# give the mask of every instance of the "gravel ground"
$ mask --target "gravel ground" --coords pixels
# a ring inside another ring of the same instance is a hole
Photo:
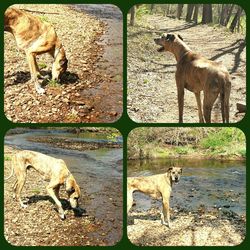
[[[130,241],[134,244],[140,246],[232,246],[240,244],[244,240],[246,231],[246,218],[242,218],[232,213],[224,213],[216,211],[208,213],[203,211],[192,212],[176,211],[172,212],[172,225],[170,229],[168,227],[161,225],[159,210],[153,208],[144,212],[133,211],[129,214],[127,230]]]
[[[175,81],[176,62],[174,56],[169,53],[161,53],[157,52],[158,46],[154,43],[153,39],[160,36],[162,33],[173,32],[180,33],[184,40],[193,51],[197,52],[210,59],[223,62],[230,72],[232,79],[232,85],[230,101],[230,122],[236,122],[242,120],[243,114],[236,115],[236,102],[245,103],[246,93],[246,56],[245,37],[241,34],[233,34],[219,27],[215,27],[204,25],[192,25],[181,20],[155,15],[146,15],[139,19],[134,27],[128,26],[128,109],[128,113],[131,119],[137,122],[154,122],[178,123],[178,117],[177,92]],[[196,102],[194,94],[186,90],[184,102],[184,122],[198,122],[198,114]],[[212,122],[221,122],[220,105],[217,99],[212,112]]]
[[[110,39],[113,36],[111,32],[115,26],[104,22],[100,19],[83,11],[78,11],[70,5],[40,4],[28,4],[26,5],[14,5],[18,8],[29,10],[32,14],[40,17],[43,21],[47,21],[53,24],[60,40],[64,45],[69,62],[67,71],[64,75],[60,84],[49,84],[45,85],[46,95],[39,95],[36,93],[33,85],[30,81],[30,75],[25,55],[23,51],[19,51],[16,45],[15,41],[10,33],[5,32],[4,37],[4,105],[5,114],[8,119],[15,122],[112,122],[117,120],[122,112],[122,77],[120,73],[104,69],[112,68],[112,61],[122,61],[122,53],[117,60],[117,54],[110,55],[109,60],[103,60],[102,58],[107,49],[115,45],[108,43],[107,35]],[[39,56],[38,64],[44,73],[51,72],[52,59],[47,55]],[[122,39],[116,46],[122,48]],[[122,23],[121,19],[118,23]]]

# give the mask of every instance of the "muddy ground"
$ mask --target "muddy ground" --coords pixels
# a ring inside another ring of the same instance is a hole
[[[86,176],[80,181],[81,195],[80,206],[84,212],[81,217],[76,217],[69,205],[64,186],[60,190],[60,196],[66,215],[66,219],[62,221],[59,217],[54,203],[47,193],[45,188],[47,184],[36,171],[30,169],[27,175],[27,180],[22,192],[22,198],[28,202],[28,207],[25,209],[21,208],[16,201],[12,198],[13,192],[12,187],[15,179],[14,176],[4,182],[4,235],[6,239],[10,244],[18,246],[84,246],[88,245],[95,246],[108,246],[116,244],[122,237],[122,192],[121,181],[118,179],[112,179],[112,186],[108,185],[103,185],[100,194],[91,193],[87,192],[91,187],[90,183],[93,183],[94,179],[90,176]],[[5,146],[4,178],[8,177],[11,171],[11,157],[17,150],[9,146]],[[86,209],[91,202],[94,203],[93,199],[97,199],[102,202],[103,211],[107,211],[105,215],[101,217],[96,215],[91,209]],[[79,173],[71,172],[79,177]],[[115,193],[116,197],[112,197],[111,193]]]
[[[240,217],[233,213],[224,213],[218,210],[211,212],[207,212],[201,209],[197,211],[192,212],[177,210],[172,211],[172,219],[171,228],[161,225],[160,218],[160,213],[159,209],[151,208],[150,210],[142,212],[134,211],[131,212],[128,218],[128,223],[127,230],[130,241],[134,244],[140,246],[232,246],[240,244],[244,240],[246,231],[246,217]]]
[[[122,53],[116,53],[122,50],[122,15],[119,9],[113,6],[101,6],[105,15],[105,7],[110,12],[111,7],[113,11],[113,17],[111,14],[109,21],[100,15],[96,17],[93,13],[89,13],[72,5],[56,5],[52,4],[48,5],[14,5],[18,8],[29,10],[32,14],[40,17],[43,21],[47,21],[53,24],[58,35],[65,48],[67,57],[69,61],[67,71],[63,76],[60,84],[51,84],[44,82],[44,87],[46,91],[46,95],[38,95],[35,90],[33,84],[30,80],[30,75],[28,66],[24,52],[19,50],[12,35],[5,31],[4,38],[5,49],[4,58],[4,109],[6,117],[13,122],[112,122],[117,120],[121,116],[122,110]],[[52,59],[47,55],[40,55],[38,62],[43,75],[51,72]],[[115,43],[113,43],[113,35],[116,35]]]
[[[141,18],[136,20],[137,24],[134,27],[128,26],[128,114],[135,122],[178,122],[177,91],[175,81],[176,62],[174,56],[168,52],[160,53],[156,50],[160,47],[154,44],[153,39],[160,36],[163,33],[172,32],[179,33],[187,44],[193,51],[197,52],[210,59],[218,61],[222,61],[229,71],[232,78],[232,86],[230,100],[230,122],[236,122],[241,120],[244,114],[236,114],[236,102],[245,103],[246,99],[246,49],[245,36],[237,33],[232,33],[222,28],[205,25],[195,25],[184,21],[158,15],[143,15]],[[186,90],[184,102],[184,122],[198,122],[198,113],[194,94]],[[221,122],[220,107],[219,101],[217,99],[212,114],[212,122]]]

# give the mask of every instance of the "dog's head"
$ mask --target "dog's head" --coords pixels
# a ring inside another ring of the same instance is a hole
[[[63,48],[60,48],[56,55],[55,60],[52,67],[52,79],[55,80],[59,81],[61,76],[64,72],[66,72],[68,65],[68,61],[66,57],[65,52]]]
[[[66,183],[66,192],[67,192],[70,204],[73,209],[78,207],[79,206],[78,201],[80,197],[81,194],[80,189],[73,176],[71,175],[67,178]]]
[[[169,174],[172,181],[173,182],[178,183],[181,175],[182,173],[182,168],[180,167],[170,167],[168,170],[168,174]]]
[[[162,46],[156,50],[159,52],[168,51],[172,52],[171,51],[171,49],[173,45],[173,43],[179,40],[183,41],[183,39],[179,34],[167,33],[169,34],[164,34],[159,38],[155,38],[154,41],[156,44]]]

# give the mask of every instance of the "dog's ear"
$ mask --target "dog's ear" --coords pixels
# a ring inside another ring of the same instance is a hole
[[[168,172],[171,172],[173,169],[173,167],[169,167],[168,170]]]
[[[73,187],[69,187],[71,188],[66,189],[66,192],[69,194],[71,194],[75,192],[75,188]]]
[[[167,41],[173,42],[175,40],[175,36],[172,34],[167,34],[166,38],[166,42]]]
[[[181,35],[179,33],[178,36],[183,42],[183,39]]]

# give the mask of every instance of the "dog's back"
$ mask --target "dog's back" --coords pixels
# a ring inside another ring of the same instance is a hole
[[[137,191],[147,194],[154,198],[158,199],[161,198],[161,186],[164,185],[165,187],[166,183],[168,180],[168,178],[164,178],[164,176],[167,174],[159,174],[155,175],[148,176],[134,177],[128,177],[127,182],[128,180],[128,186],[131,191],[132,189],[132,192]],[[170,187],[170,183],[169,183],[166,184],[169,185]]]
[[[37,46],[36,43],[48,36],[52,40],[56,41],[57,37],[56,33],[52,25],[47,22],[43,21],[38,17],[30,14],[30,13],[11,7],[6,10],[4,16],[4,30],[9,32],[13,34],[16,40],[18,47],[25,50],[27,48],[31,46]],[[45,37],[42,39],[41,38],[41,36]]]

